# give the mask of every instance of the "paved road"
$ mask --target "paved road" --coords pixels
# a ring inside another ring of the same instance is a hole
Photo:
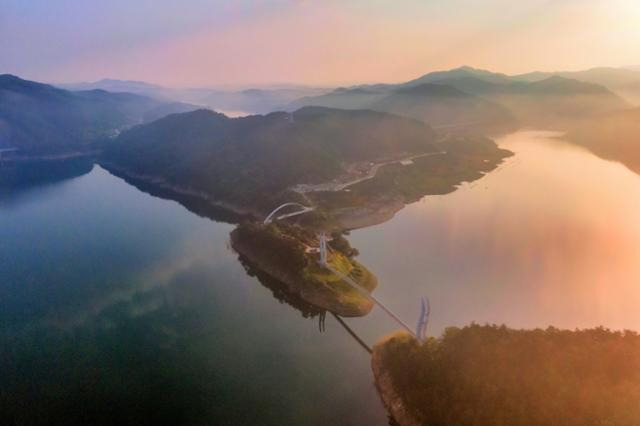
[[[438,152],[434,152],[415,155],[400,159],[395,160],[391,160],[373,165],[365,176],[359,177],[346,182],[331,182],[314,185],[308,185],[304,184],[300,185],[296,185],[293,189],[295,191],[303,194],[309,192],[320,192],[318,191],[336,192],[344,190],[353,185],[370,179],[376,176],[378,170],[382,167],[390,164],[411,162],[415,159],[423,157],[439,155],[445,155],[447,151],[442,151]]]

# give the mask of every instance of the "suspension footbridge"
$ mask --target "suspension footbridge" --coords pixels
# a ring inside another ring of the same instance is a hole
[[[420,341],[424,341],[426,334],[430,311],[428,301],[427,303],[423,297],[421,307],[421,313],[415,330],[410,326],[380,300],[359,284],[352,278],[333,267],[328,261],[328,251],[326,234],[323,231],[319,236],[320,265],[339,277],[343,281],[350,285],[363,295],[368,298],[384,311],[388,315],[403,328]]]
[[[320,256],[318,264],[328,270],[337,276],[343,281],[351,286],[364,296],[368,298],[404,329],[420,341],[424,341],[426,337],[427,329],[430,313],[430,307],[428,299],[421,298],[421,312],[415,330],[380,300],[359,284],[352,278],[333,267],[329,261],[330,249],[327,245],[327,239],[325,231],[318,234],[319,247],[318,249]],[[274,221],[280,220],[299,215],[315,210],[314,207],[305,206],[299,203],[293,202],[289,202],[281,205],[272,211],[264,220],[264,224],[269,224]],[[278,215],[278,212],[288,207],[298,207],[296,211],[289,213]]]

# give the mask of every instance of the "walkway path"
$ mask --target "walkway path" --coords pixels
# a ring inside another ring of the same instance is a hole
[[[326,238],[324,232],[320,236],[320,265],[332,272],[342,279],[344,281],[349,284],[366,297],[370,299],[405,329],[418,340],[420,339],[416,332],[400,318],[390,309],[363,287],[350,277],[346,275],[334,268],[328,263],[327,258]]]

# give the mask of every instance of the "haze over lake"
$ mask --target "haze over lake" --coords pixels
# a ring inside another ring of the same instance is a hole
[[[368,352],[329,314],[322,333],[316,317],[306,319],[299,310],[280,301],[254,277],[249,277],[228,244],[230,225],[199,217],[174,202],[152,197],[95,166],[90,173],[64,181],[0,194],[0,352],[7,361],[1,379],[17,399],[45,396],[35,410],[57,407],[77,408],[95,403],[95,410],[108,418],[110,410],[96,403],[102,395],[118,395],[113,403],[135,418],[148,411],[156,413],[156,420],[197,423],[209,420],[267,424],[387,424],[387,415],[375,390]],[[350,240],[360,251],[359,259],[377,275],[380,283],[375,294],[411,324],[418,318],[420,296],[429,296],[433,308],[429,333],[438,335],[447,326],[477,322],[504,323],[512,327],[603,327],[637,329],[640,323],[640,223],[640,178],[619,163],[606,161],[547,132],[523,131],[498,139],[500,146],[515,152],[498,169],[446,196],[429,196],[405,208],[387,223],[351,232]],[[369,316],[344,320],[368,346],[398,327],[376,307]],[[36,394],[28,392],[34,384],[40,385]]]
[[[550,325],[565,328],[604,326],[618,329],[637,328],[640,323],[640,313],[637,308],[640,297],[640,225],[637,220],[640,209],[640,177],[618,163],[601,160],[585,150],[566,143],[553,132],[523,131],[498,139],[500,146],[517,153],[494,172],[445,196],[428,197],[402,210],[391,222],[352,233],[354,246],[361,247],[361,260],[375,266],[382,284],[377,292],[387,300],[395,300],[401,311],[417,308],[415,298],[427,294],[432,300],[434,333],[439,334],[443,327],[476,322],[504,323],[516,327],[545,327]]]

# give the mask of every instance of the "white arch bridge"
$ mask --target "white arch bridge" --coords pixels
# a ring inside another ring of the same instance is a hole
[[[309,212],[315,210],[315,207],[305,206],[299,203],[293,202],[289,202],[281,205],[272,211],[264,220],[264,224],[269,224],[275,220],[279,220],[295,216]],[[299,209],[297,211],[276,216],[278,212],[287,207],[298,207]]]

